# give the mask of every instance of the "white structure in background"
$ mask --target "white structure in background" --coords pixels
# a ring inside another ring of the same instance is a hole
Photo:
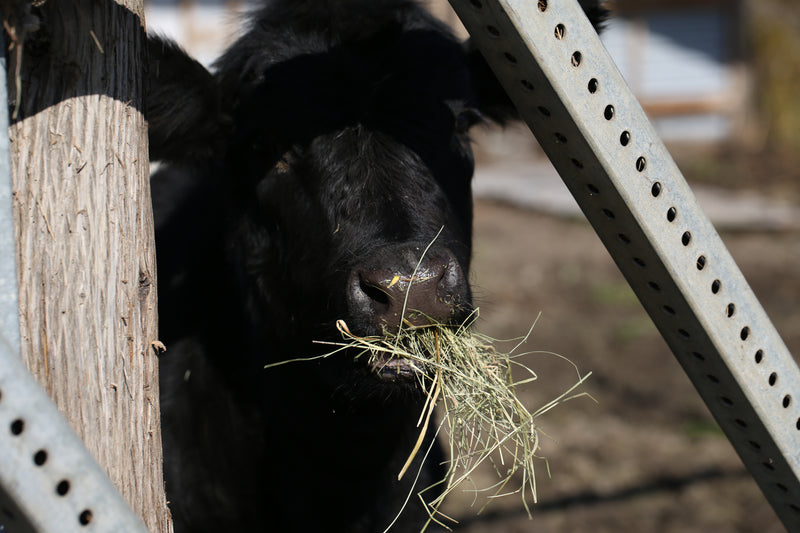
[[[614,14],[603,35],[603,42],[656,128],[666,141],[719,141],[734,137],[746,117],[750,96],[747,68],[742,60],[743,0],[695,0],[691,2],[668,0],[616,0]]]
[[[148,32],[153,32],[170,37],[179,43],[204,65],[209,66],[218,56],[235,38],[240,27],[240,18],[251,3],[234,0],[145,0],[145,15]]]

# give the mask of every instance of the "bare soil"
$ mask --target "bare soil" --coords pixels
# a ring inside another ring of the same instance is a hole
[[[778,532],[784,529],[607,253],[587,222],[560,219],[498,204],[478,201],[475,212],[475,256],[472,277],[481,314],[480,330],[498,339],[519,336],[537,321],[525,349],[552,352],[568,357],[584,373],[593,372],[583,389],[597,402],[583,396],[559,406],[540,419],[547,436],[542,449],[549,462],[550,478],[543,461],[538,473],[538,502],[530,520],[517,495],[497,500],[479,516],[469,491],[454,494],[446,510],[461,521],[456,530],[465,533],[534,531],[541,532]],[[800,353],[800,233],[731,233],[721,235],[793,355]],[[560,358],[542,353],[527,356],[526,363],[538,373],[539,379],[524,395],[532,406],[541,405],[575,382],[576,370]]]

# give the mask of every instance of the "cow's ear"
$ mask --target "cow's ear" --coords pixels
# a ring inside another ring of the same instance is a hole
[[[198,62],[192,58],[174,42],[158,36],[149,36],[148,41],[148,52],[149,56],[145,89],[145,117],[148,123],[150,150],[150,159],[187,162],[194,160],[206,160],[222,155],[230,121],[225,115],[218,86],[213,76]]]
[[[505,124],[509,121],[519,119],[518,113],[514,105],[497,79],[494,73],[482,54],[469,38],[464,44],[469,66],[473,95],[476,107],[484,117],[500,124]]]
[[[579,0],[580,5],[595,29],[599,33],[601,32],[610,14],[609,10],[603,5],[607,3],[603,0]]]

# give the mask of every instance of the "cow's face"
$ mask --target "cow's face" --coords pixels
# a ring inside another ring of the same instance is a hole
[[[251,329],[264,332],[262,341],[280,349],[307,351],[311,339],[338,339],[335,322],[343,319],[355,334],[372,335],[429,320],[456,324],[468,317],[472,306],[468,282],[472,216],[470,182],[474,166],[466,132],[482,114],[498,119],[513,109],[483,60],[411,4],[397,3],[398,12],[375,8],[375,26],[362,29],[347,18],[347,38],[326,26],[308,31],[309,21],[300,16],[289,23],[271,20],[271,9],[218,61],[219,70],[213,81],[191,88],[199,100],[212,99],[223,116],[179,115],[151,133],[151,154],[171,160],[212,153],[228,192],[226,220],[231,229],[230,260],[240,266],[240,289],[249,301]],[[216,133],[187,152],[173,138],[207,131]],[[174,98],[188,82],[161,79],[159,100]],[[175,51],[151,46],[151,53],[169,64]],[[181,68],[163,66],[165,76],[191,70],[180,60]],[[151,111],[151,125],[168,110]],[[220,127],[204,128],[210,119]],[[276,353],[279,358],[296,354]],[[286,7],[289,19],[294,8]]]
[[[420,321],[423,315],[442,322],[463,321],[470,308],[470,295],[466,281],[469,267],[471,218],[470,189],[471,168],[466,153],[449,157],[458,167],[443,177],[437,176],[417,153],[384,133],[357,125],[314,138],[309,144],[291,148],[256,186],[256,223],[263,228],[274,228],[269,247],[256,251],[260,272],[252,272],[260,278],[282,268],[286,274],[279,288],[264,280],[261,284],[271,290],[280,289],[287,308],[303,317],[314,317],[316,323],[330,327],[338,319],[344,319],[354,332],[364,335],[380,334],[383,329],[396,330],[402,317],[402,303],[408,304],[405,318]]]
[[[263,246],[251,249],[249,261],[271,304],[280,300],[285,320],[270,320],[298,325],[297,329],[282,328],[283,332],[309,331],[309,320],[330,335],[336,320],[344,319],[355,334],[370,335],[397,328],[403,318],[416,323],[428,319],[446,322],[462,322],[470,312],[471,300],[467,281],[470,255],[472,214],[470,184],[474,164],[466,132],[480,117],[474,106],[467,53],[462,45],[437,28],[406,31],[393,25],[364,39],[272,61],[245,76],[251,83],[237,86],[231,98],[238,103],[227,161],[235,180],[242,188],[242,198],[249,202],[247,236],[257,227],[264,233]],[[283,272],[278,284],[273,273]]]
[[[256,227],[264,236],[248,251],[251,273],[273,310],[280,309],[281,317],[270,316],[269,322],[282,324],[278,334],[313,333],[318,339],[336,335],[335,322],[342,318],[355,334],[372,335],[431,320],[461,324],[472,310],[468,281],[471,241],[472,208],[470,191],[473,163],[467,132],[480,115],[473,107],[466,53],[460,44],[437,32],[424,31],[381,35],[368,42],[297,57],[270,66],[258,77],[259,83],[244,96],[242,109],[265,108],[255,115],[237,114],[234,137],[237,146],[228,157],[237,181],[248,184],[242,196],[253,198],[244,235],[252,236]],[[397,378],[397,367],[385,367],[386,378]]]

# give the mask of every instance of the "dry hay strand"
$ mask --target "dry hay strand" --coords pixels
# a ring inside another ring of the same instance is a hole
[[[530,384],[537,379],[536,373],[520,362],[519,358],[530,353],[515,353],[527,340],[533,329],[533,325],[524,337],[517,339],[514,348],[506,353],[495,348],[496,340],[470,330],[479,313],[477,309],[463,325],[454,326],[435,323],[421,326],[406,325],[396,333],[387,333],[381,336],[360,337],[352,333],[344,321],[338,320],[337,327],[345,339],[340,343],[324,343],[339,346],[324,358],[344,350],[357,350],[355,358],[368,357],[371,366],[385,364],[393,358],[404,358],[417,372],[419,386],[427,392],[427,399],[418,420],[419,437],[398,477],[402,478],[418,453],[427,433],[435,406],[440,405],[442,419],[436,434],[444,430],[449,447],[446,479],[417,493],[428,511],[430,519],[423,530],[433,521],[448,529],[446,522],[457,522],[439,511],[444,499],[463,483],[472,483],[476,500],[479,493],[488,494],[488,502],[500,496],[519,494],[527,513],[531,514],[529,502],[537,503],[535,463],[540,460],[550,471],[546,460],[540,453],[540,431],[535,420],[563,401],[589,394],[576,391],[591,374],[581,375],[576,366],[567,360],[576,371],[577,381],[557,397],[532,411],[520,401],[517,392],[519,387]],[[498,478],[496,483],[487,487],[477,487],[473,481],[473,475],[478,467],[488,461]],[[431,501],[425,501],[425,493],[441,486],[441,494]]]

